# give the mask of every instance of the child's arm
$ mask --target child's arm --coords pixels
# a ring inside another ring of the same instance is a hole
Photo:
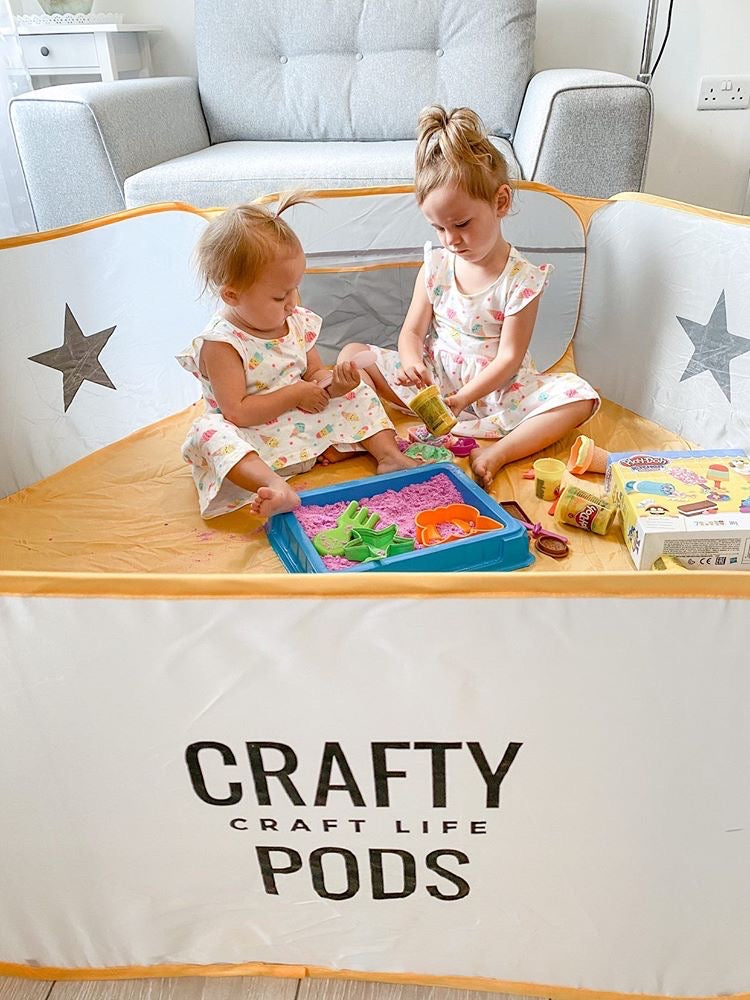
[[[327,370],[324,366],[317,348],[313,346],[306,354],[307,362],[307,369],[302,377],[306,381],[316,382],[326,374]]]
[[[402,369],[397,381],[403,385],[413,385],[420,388],[433,383],[432,376],[423,361],[424,342],[432,317],[432,305],[428,298],[425,286],[424,264],[418,272],[412,299],[399,335],[398,346]]]
[[[200,361],[201,369],[209,379],[214,397],[224,417],[238,427],[253,427],[267,422],[294,408],[314,413],[320,412],[328,405],[330,398],[326,391],[313,383],[302,381],[265,393],[247,394],[243,362],[237,351],[228,342],[206,341],[201,348]]]
[[[511,381],[517,372],[528,349],[537,315],[541,294],[520,311],[506,318],[503,323],[499,349],[497,355],[484,369],[460,390],[446,399],[446,404],[457,414],[466,409],[474,402],[494,391],[504,389]]]
[[[330,398],[336,398],[354,390],[360,384],[361,378],[359,370],[350,361],[336,364],[331,371],[325,368],[316,347],[312,347],[307,353],[307,370],[303,376],[304,380],[317,384],[322,379],[327,376],[331,376],[325,388]]]

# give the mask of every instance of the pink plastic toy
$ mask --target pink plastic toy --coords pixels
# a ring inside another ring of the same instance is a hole
[[[518,503],[513,500],[505,500],[499,502],[507,511],[513,517],[525,528],[529,531],[533,538],[548,537],[563,542],[568,543],[568,539],[564,536],[552,532],[545,528],[540,522],[532,523],[528,520],[528,516]]]
[[[564,536],[552,532],[543,527],[540,521],[534,524],[524,521],[519,522],[528,530],[530,535],[534,538],[551,538],[568,544],[568,539]]]
[[[357,369],[361,369],[375,363],[377,359],[374,353],[369,350],[363,350],[352,357],[351,362]],[[320,387],[325,389],[333,382],[333,372],[329,371],[320,379],[316,382]]]
[[[457,457],[465,457],[478,447],[477,441],[472,437],[456,437],[453,442],[445,446]]]

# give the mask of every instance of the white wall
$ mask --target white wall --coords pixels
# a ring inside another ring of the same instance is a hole
[[[669,41],[653,81],[655,118],[646,187],[647,192],[731,212],[741,212],[748,188],[750,165],[750,109],[739,111],[698,112],[696,108],[699,79],[703,75],[750,74],[750,3],[746,0],[675,0]],[[538,0],[536,69],[579,65],[606,69],[635,76],[639,71],[647,0]],[[661,0],[653,56],[655,60],[663,36],[669,0]]]
[[[126,13],[126,20],[133,22],[162,24],[165,28],[160,34],[151,36],[152,54],[154,62],[154,72],[160,75],[196,75],[196,64],[194,42],[193,0],[96,0],[95,9],[105,9],[107,4],[115,4],[116,8]],[[225,0],[216,0],[218,6]]]
[[[727,73],[750,75],[750,0],[675,0],[670,40],[653,82],[656,112],[646,190],[659,195],[731,212],[741,212],[748,188],[750,165],[750,111],[698,112],[696,108],[699,77]],[[536,69],[571,66],[601,68],[635,76],[639,70],[647,0],[538,0]],[[166,30],[152,38],[155,73],[162,75],[195,74],[192,0],[96,0],[95,10],[117,9],[124,12],[127,20],[162,24]],[[663,35],[669,0],[661,0],[654,50],[654,59]],[[12,0],[15,9],[38,13],[36,0]]]

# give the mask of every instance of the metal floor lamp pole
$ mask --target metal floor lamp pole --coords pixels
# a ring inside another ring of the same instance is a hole
[[[654,37],[658,13],[659,0],[648,0],[648,4],[641,62],[640,71],[637,77],[638,81],[646,84],[650,84],[651,78],[651,73],[650,69],[652,56]]]

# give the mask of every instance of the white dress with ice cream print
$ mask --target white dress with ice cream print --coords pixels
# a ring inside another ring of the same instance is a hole
[[[331,445],[343,452],[364,450],[359,442],[380,431],[393,428],[375,392],[364,383],[342,397],[333,399],[321,413],[305,413],[295,408],[266,423],[251,427],[239,427],[224,418],[212,393],[210,382],[199,370],[200,354],[204,341],[226,342],[237,350],[245,368],[247,393],[263,394],[298,382],[307,369],[307,353],[317,341],[321,324],[320,316],[298,306],[288,320],[288,333],[280,339],[264,340],[239,329],[217,313],[206,328],[177,358],[180,364],[200,380],[206,411],[193,422],[182,449],[183,458],[191,464],[202,516],[208,518],[234,510],[251,502],[254,496],[226,478],[229,471],[248,453],[256,452],[273,470],[284,476],[304,471]]]
[[[459,391],[496,357],[500,343],[504,318],[516,314],[542,292],[553,269],[549,264],[533,265],[511,247],[507,264],[499,277],[486,288],[471,294],[463,293],[457,286],[454,270],[456,256],[447,249],[425,245],[425,280],[427,294],[433,308],[433,317],[424,343],[424,360],[444,398]],[[598,393],[574,373],[540,374],[527,352],[510,384],[481,398],[461,414],[453,433],[487,439],[502,437],[526,419],[568,403],[584,399],[599,400]],[[396,377],[401,367],[398,352],[369,345],[377,355],[378,366],[394,392],[406,404],[417,390],[397,384]]]

